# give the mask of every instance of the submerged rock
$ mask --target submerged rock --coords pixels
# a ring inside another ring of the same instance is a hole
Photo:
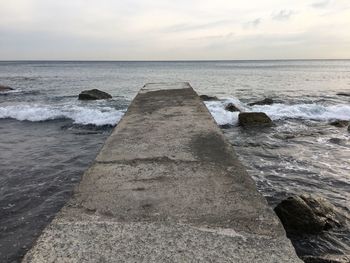
[[[293,234],[299,235],[308,234],[318,234],[324,231],[344,226],[345,222],[344,216],[339,213],[335,207],[323,198],[316,197],[309,195],[303,195],[299,196],[292,196],[282,201],[274,210],[280,219],[288,235]]]
[[[336,94],[339,96],[350,96],[350,92],[346,93],[348,92],[341,92]]]
[[[262,112],[245,112],[239,114],[239,125],[244,126],[242,127],[261,126],[272,126],[273,124],[272,120],[264,113]]]
[[[91,89],[93,90],[88,90],[82,91],[79,95],[79,100],[94,100],[109,99],[113,97],[109,94],[105,92],[101,91],[97,89]]]
[[[247,104],[250,106],[261,105],[272,105],[274,103],[273,99],[269,98],[266,98],[263,100]]]
[[[8,86],[0,85],[0,92],[4,92],[14,90],[14,89]]]
[[[226,111],[235,112],[241,112],[241,110],[236,106],[232,103],[228,103],[230,104],[226,105],[225,109]]]
[[[200,94],[200,98],[204,101],[215,101],[220,100],[215,96],[201,95]]]
[[[345,120],[337,120],[330,122],[330,125],[341,128],[344,127],[348,126],[350,122]]]

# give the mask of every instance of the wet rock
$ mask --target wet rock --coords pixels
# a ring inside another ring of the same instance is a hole
[[[264,126],[264,127],[268,126],[272,126],[273,124],[272,120],[264,113],[262,112],[245,112],[239,114],[239,125],[244,126],[242,127],[260,126]]]
[[[233,127],[233,125],[229,124],[226,124],[218,126],[222,129],[229,129]]]
[[[91,89],[93,90],[88,90],[82,91],[79,95],[79,100],[94,100],[109,99],[113,97],[109,94],[105,92],[101,91],[97,89]]]
[[[230,104],[226,105],[225,109],[226,111],[235,112],[241,112],[241,110],[232,103],[228,103]]]
[[[269,98],[266,98],[263,100],[247,104],[250,106],[261,105],[272,105],[274,103],[273,99]]]
[[[330,125],[341,128],[344,127],[348,126],[349,125],[349,121],[343,120],[336,120],[331,122],[330,121]]]
[[[350,92],[341,92],[336,94],[339,96],[350,96]]]
[[[345,255],[326,255],[324,256],[306,256],[302,257],[302,260],[306,263],[349,263],[350,261],[350,257]]]
[[[309,195],[301,195],[299,196],[292,196],[282,201],[274,210],[280,219],[288,235],[318,234],[322,232],[335,228],[339,228],[345,224],[344,216],[340,214],[334,206],[322,198],[316,197]]]
[[[339,138],[333,138],[329,139],[329,142],[333,144],[342,145],[346,145],[346,140]]]
[[[5,92],[9,91],[14,90],[14,89],[8,86],[0,85],[0,92]]]
[[[215,101],[220,100],[215,96],[201,95],[200,94],[200,98],[204,101]]]

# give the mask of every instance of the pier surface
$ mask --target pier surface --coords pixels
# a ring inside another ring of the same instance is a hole
[[[71,199],[43,232],[32,249],[26,255],[22,262],[239,262],[260,263],[300,262],[278,219],[263,197],[258,193],[254,182],[237,158],[232,147],[226,140],[203,103],[188,83],[161,84],[146,84],[130,105],[128,111],[107,140],[92,166],[84,174]]]

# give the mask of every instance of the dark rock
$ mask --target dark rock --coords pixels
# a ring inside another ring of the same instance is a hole
[[[204,101],[215,101],[220,100],[215,96],[201,95],[200,94],[200,98]]]
[[[345,255],[326,255],[324,256],[306,256],[302,257],[302,260],[306,263],[349,263],[350,261],[350,257]]]
[[[348,126],[349,125],[349,121],[343,120],[336,120],[331,122],[330,121],[330,125],[341,128],[344,127]]]
[[[346,140],[339,138],[333,138],[329,139],[329,142],[333,144],[342,145],[346,145]]]
[[[239,114],[239,125],[244,126],[242,127],[261,126],[272,126],[273,124],[272,120],[264,113],[262,112],[245,112]]]
[[[0,92],[4,92],[14,90],[13,88],[7,86],[1,85],[0,86]]]
[[[274,103],[273,99],[269,98],[266,98],[263,100],[247,104],[250,106],[261,105],[272,105]]]
[[[290,197],[282,201],[274,210],[280,219],[288,235],[318,234],[325,231],[335,228],[339,228],[345,224],[345,218],[339,213],[335,207],[324,199],[318,197],[314,197],[310,195],[302,195],[300,196],[296,196]]]
[[[94,100],[109,99],[113,97],[109,94],[105,92],[101,91],[97,89],[94,89],[90,90],[82,91],[79,95],[79,100]]]
[[[233,125],[229,124],[226,124],[218,126],[222,129],[229,129],[233,127]]]
[[[341,93],[337,93],[337,95],[342,96],[350,96],[350,91],[349,93],[343,92],[339,92]]]
[[[226,111],[235,112],[241,112],[241,110],[232,103],[228,103],[230,104],[226,105],[225,109]]]

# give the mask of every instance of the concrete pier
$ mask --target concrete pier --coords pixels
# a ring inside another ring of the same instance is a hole
[[[278,219],[263,197],[257,192],[254,181],[247,173],[199,97],[187,83],[161,84],[147,84],[134,99],[125,115],[106,142],[93,165],[85,173],[72,198],[43,232],[33,248],[26,255],[22,262],[250,262],[279,262],[300,262]]]

